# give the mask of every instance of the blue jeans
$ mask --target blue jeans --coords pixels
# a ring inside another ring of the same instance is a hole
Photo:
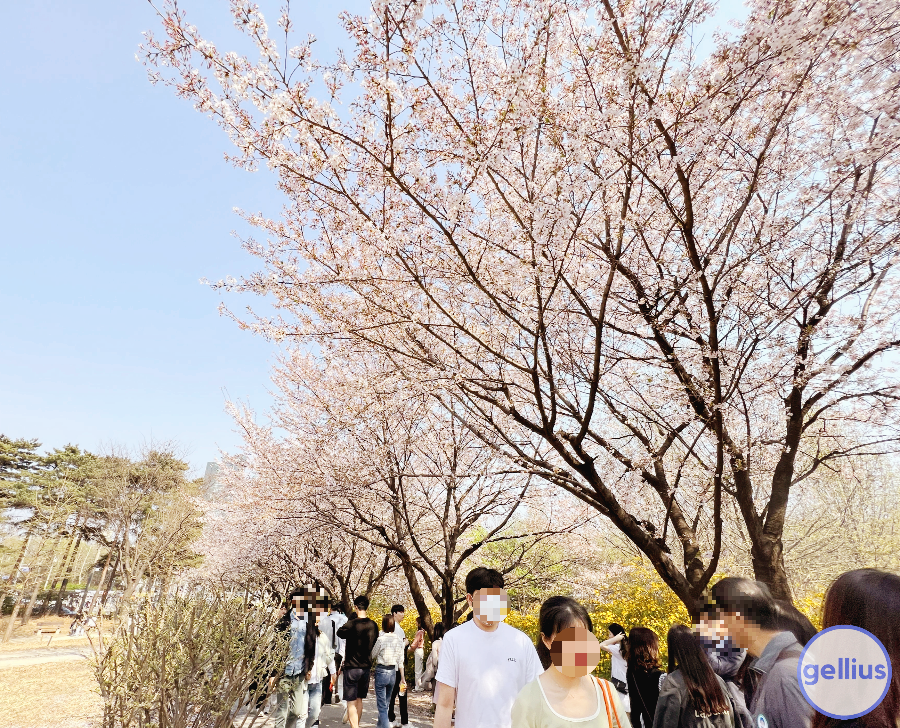
[[[309,728],[319,719],[322,700],[322,681],[309,684],[307,692],[308,696],[308,713],[305,726]]]
[[[302,675],[290,676],[284,675],[278,680],[277,697],[277,705],[274,716],[275,728],[293,728],[297,726],[305,728],[309,706],[309,696],[307,692],[307,682]]]
[[[389,728],[389,720],[388,715],[389,703],[396,677],[398,673],[395,667],[385,667],[381,665],[375,665],[374,685],[378,712],[377,728]]]

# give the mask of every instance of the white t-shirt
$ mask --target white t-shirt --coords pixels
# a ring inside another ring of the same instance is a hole
[[[611,676],[626,683],[627,667],[627,662],[621,655],[621,645],[618,643],[608,647],[611,651]]]
[[[621,681],[627,684],[627,662],[621,655],[621,644],[619,643],[610,646],[611,654],[611,677]],[[626,712],[630,712],[630,695],[618,692],[618,696]]]
[[[337,630],[341,628],[348,620],[347,616],[339,612],[333,612],[329,615],[323,616],[319,624],[320,631],[328,636],[331,640],[336,653],[344,657],[346,640],[336,636]]]
[[[524,633],[502,622],[494,632],[487,632],[479,628],[472,620],[450,630],[443,638],[436,681],[456,689],[456,728],[511,728],[511,708],[521,689],[543,672],[535,647]]]

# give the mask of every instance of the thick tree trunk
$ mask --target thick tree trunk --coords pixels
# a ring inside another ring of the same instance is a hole
[[[445,630],[449,630],[455,622],[457,617],[454,600],[455,596],[453,592],[453,575],[444,575],[442,582],[442,602],[441,606],[442,616],[442,620]]]
[[[419,584],[412,561],[407,554],[403,554],[397,553],[409,586],[411,596],[418,615],[422,621],[428,634],[433,634],[433,623],[424,594]]]
[[[767,584],[775,598],[792,603],[792,594],[783,559],[783,543],[780,536],[776,538],[764,537],[752,546],[752,561],[755,579]]]

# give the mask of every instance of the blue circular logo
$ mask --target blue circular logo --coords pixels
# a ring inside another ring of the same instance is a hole
[[[865,715],[879,705],[887,693],[892,677],[891,661],[882,643],[868,631],[855,626],[839,625],[824,630],[815,635],[805,647],[798,664],[798,681],[806,700],[819,712],[832,718],[846,720]]]

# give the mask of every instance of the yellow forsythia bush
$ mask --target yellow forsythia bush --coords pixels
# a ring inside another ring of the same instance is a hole
[[[602,641],[608,637],[607,625],[614,622],[619,623],[627,630],[637,626],[643,626],[653,630],[660,639],[661,665],[665,670],[666,656],[666,635],[672,625],[678,623],[691,624],[687,608],[661,580],[653,569],[643,564],[636,564],[623,574],[610,580],[602,589],[596,589],[592,603],[585,602],[594,625],[595,634]],[[526,614],[511,612],[505,622],[529,635],[536,644],[539,634],[538,613]],[[610,669],[610,657],[604,653],[598,668],[598,675],[609,677]]]

